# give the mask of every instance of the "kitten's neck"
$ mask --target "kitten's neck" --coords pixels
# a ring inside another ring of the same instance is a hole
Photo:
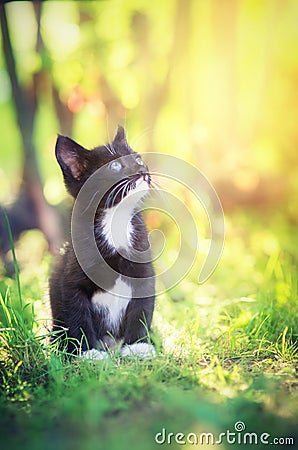
[[[106,242],[109,245],[110,249],[116,251],[122,249],[129,252],[132,247],[133,243],[133,228],[132,221],[133,213],[135,208],[130,210],[123,205],[123,202],[118,205],[104,211],[101,217],[101,221],[102,237]]]

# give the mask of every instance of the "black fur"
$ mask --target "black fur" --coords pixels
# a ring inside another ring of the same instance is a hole
[[[115,329],[109,329],[104,308],[100,309],[93,307],[91,300],[94,292],[102,292],[101,288],[91,281],[79,265],[71,241],[65,245],[63,253],[58,258],[50,280],[50,296],[53,319],[53,329],[60,337],[61,346],[67,347],[68,352],[83,351],[94,348],[100,349],[110,340],[106,338],[110,333],[115,340],[123,345],[138,342],[147,342],[149,329],[151,324],[155,299],[154,272],[151,262],[133,262],[129,260],[129,255],[123,256],[108,246],[106,241],[102,235],[102,219],[107,207],[107,194],[97,209],[94,224],[94,232],[98,249],[106,261],[118,274],[130,277],[143,279],[141,293],[139,285],[131,281],[132,297],[120,323]],[[132,155],[131,164],[123,169],[122,173],[116,175],[111,172],[111,177],[115,177],[113,186],[125,179],[136,179],[147,173],[149,185],[150,179],[147,167],[138,165],[136,161],[138,155],[128,146],[123,128],[119,126],[117,134],[112,144],[105,146],[98,147],[90,151],[85,149],[75,142],[67,137],[59,136],[56,145],[56,156],[62,170],[66,187],[71,195],[75,198],[86,181],[98,168],[121,156]],[[140,251],[148,251],[149,245],[147,231],[141,214],[137,213],[132,219],[133,235],[133,249]],[[119,197],[114,199],[113,205],[120,201]],[[111,287],[115,280],[111,278]],[[101,271],[101,266],[95,269]],[[72,338],[65,341],[65,337]],[[104,270],[101,276],[105,276]]]

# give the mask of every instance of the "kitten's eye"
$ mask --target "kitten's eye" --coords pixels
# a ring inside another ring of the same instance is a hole
[[[121,171],[122,167],[122,165],[119,161],[115,160],[116,161],[112,161],[109,166],[112,171],[117,172]]]
[[[140,158],[142,157],[136,157],[136,160],[137,164],[142,165],[140,166],[144,166],[145,165],[142,159]]]

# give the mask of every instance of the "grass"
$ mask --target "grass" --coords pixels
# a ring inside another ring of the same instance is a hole
[[[115,356],[105,361],[92,362],[78,359],[69,364],[55,348],[48,345],[45,337],[48,333],[43,320],[48,317],[43,298],[49,267],[49,259],[32,250],[41,237],[35,234],[25,237],[30,243],[30,254],[26,253],[24,242],[16,250],[21,268],[20,273],[21,297],[18,292],[18,283],[4,277],[0,283],[1,301],[0,367],[2,380],[1,384],[0,417],[1,442],[8,448],[28,450],[51,449],[151,449],[161,447],[155,441],[156,434],[166,430],[165,447],[169,441],[172,448],[195,447],[190,442],[202,433],[213,433],[217,439],[220,433],[235,432],[235,422],[243,421],[246,427],[245,431],[236,433],[237,441],[233,444],[225,438],[222,443],[212,445],[222,449],[243,447],[244,432],[269,433],[268,443],[277,437],[283,439],[274,448],[297,448],[289,442],[287,446],[284,438],[293,438],[298,443],[297,428],[298,404],[297,353],[298,319],[297,288],[298,234],[294,228],[277,215],[272,217],[270,229],[266,226],[265,220],[255,215],[239,213],[227,219],[227,239],[224,254],[217,270],[208,282],[199,287],[194,272],[176,288],[158,298],[154,321],[155,338],[160,342],[158,355],[153,361],[125,360]],[[246,445],[255,448],[267,448],[266,444],[259,441],[258,445]],[[187,438],[185,445],[175,442]],[[196,447],[208,448],[205,435],[205,444]],[[185,434],[184,438],[174,435],[179,432]]]

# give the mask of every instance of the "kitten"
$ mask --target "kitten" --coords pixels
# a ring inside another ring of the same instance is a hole
[[[118,345],[123,356],[136,355],[142,357],[155,356],[154,346],[150,343],[148,333],[151,324],[155,299],[155,289],[154,272],[150,256],[150,249],[146,227],[140,213],[136,211],[138,204],[149,191],[151,178],[147,167],[139,155],[129,147],[123,127],[119,127],[113,143],[87,150],[68,137],[58,136],[56,147],[56,157],[61,168],[67,190],[78,202],[82,192],[87,191],[90,183],[94,179],[98,186],[106,191],[96,206],[91,229],[97,252],[102,256],[96,265],[92,265],[93,257],[86,249],[82,259],[88,263],[80,265],[74,238],[64,246],[63,252],[59,256],[50,280],[50,297],[53,320],[53,330],[60,338],[60,345],[70,353],[76,353],[88,358],[102,359],[108,355],[107,351]],[[79,245],[85,242],[83,235],[89,223],[81,228],[82,234],[77,240]],[[81,216],[86,216],[89,205],[88,203]],[[76,221],[75,206],[72,220]],[[96,191],[91,200],[96,197]]]

